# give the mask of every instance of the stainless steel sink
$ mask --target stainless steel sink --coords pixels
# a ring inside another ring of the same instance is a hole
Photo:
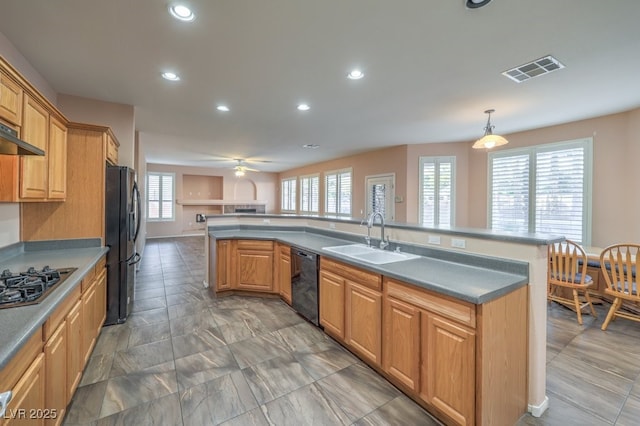
[[[386,251],[364,245],[365,244],[352,244],[350,245],[346,245],[327,247],[323,247],[323,249],[332,252],[346,256],[355,259],[374,264],[383,264],[419,258],[421,257],[414,254],[398,252]]]

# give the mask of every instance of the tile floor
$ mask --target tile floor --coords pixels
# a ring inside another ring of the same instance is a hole
[[[148,240],[138,276],[133,311],[126,324],[104,327],[64,422],[65,425],[320,425],[437,425],[437,421],[342,347],[302,319],[280,300],[245,297],[212,298],[202,284],[205,272],[202,237]],[[549,307],[547,362],[547,391],[551,408],[539,419],[524,415],[518,425],[640,425],[640,324],[618,319],[603,333],[599,328],[607,307],[598,307],[599,319],[585,316],[585,326],[578,326],[574,313],[553,304]]]

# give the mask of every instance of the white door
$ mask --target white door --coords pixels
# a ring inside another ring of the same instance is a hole
[[[382,213],[386,221],[393,221],[395,217],[394,207],[395,189],[395,174],[385,174],[383,175],[375,175],[365,177],[366,191],[366,214],[367,218],[373,212],[378,211]]]

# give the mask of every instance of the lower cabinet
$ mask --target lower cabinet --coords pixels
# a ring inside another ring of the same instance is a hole
[[[321,268],[319,275],[319,324],[324,327],[325,332],[344,342],[345,336],[345,280],[338,275]]]
[[[69,395],[67,388],[68,384],[67,377],[68,376],[67,355],[69,349],[68,342],[68,329],[66,319],[58,327],[46,343],[44,347],[45,365],[45,408],[55,410],[56,416],[46,420],[47,424],[57,425],[61,423],[65,413]]]
[[[389,297],[384,301],[384,321],[383,340],[384,344],[383,369],[410,390],[418,392],[420,381],[420,310],[414,306]]]
[[[287,245],[278,244],[278,266],[277,271],[279,292],[284,301],[290,305],[292,302],[291,281],[291,262],[290,247]]]
[[[81,351],[83,339],[82,318],[82,300],[78,299],[70,311],[66,318],[67,334],[67,379],[66,383],[67,397],[67,401],[70,401],[75,391],[79,385],[81,379],[84,366],[84,353]]]
[[[275,277],[274,270],[277,265],[274,254],[274,242],[261,240],[217,240],[216,245],[216,282],[215,291],[240,290],[267,293],[277,293],[280,291],[275,288]]]
[[[344,343],[372,365],[380,367],[382,356],[382,305],[381,276],[337,261],[321,257],[319,277],[319,305],[320,323],[327,332]]]
[[[5,415],[5,425],[18,425],[22,424],[35,425],[44,425],[45,419],[45,382],[44,363],[45,353],[40,353],[33,361],[17,383],[13,388],[13,398],[8,405]],[[38,414],[42,411],[42,415]]]

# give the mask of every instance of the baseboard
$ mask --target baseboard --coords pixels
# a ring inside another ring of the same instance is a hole
[[[190,234],[169,235],[157,236],[150,237],[148,236],[145,238],[148,240],[169,238],[190,237],[195,237],[193,236],[203,237],[206,235],[204,231],[200,233]]]
[[[528,410],[534,418],[535,417],[541,417],[548,408],[549,406],[549,400],[548,396],[545,395],[544,399],[542,403],[538,405],[534,405],[530,404],[528,406]]]

